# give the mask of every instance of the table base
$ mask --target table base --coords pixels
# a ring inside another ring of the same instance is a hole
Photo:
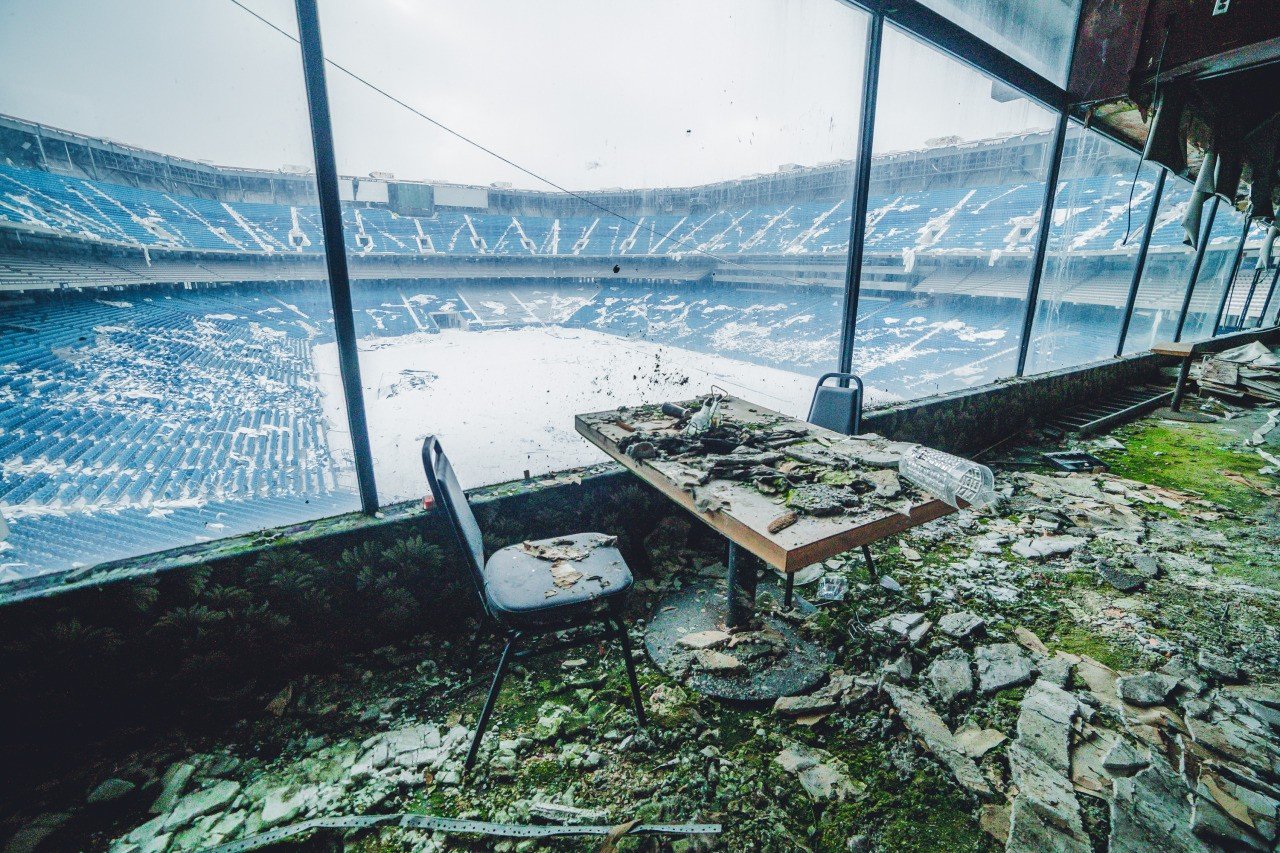
[[[735,648],[721,647],[716,650],[736,657],[747,666],[744,671],[723,673],[706,671],[694,662],[696,652],[679,643],[682,637],[702,631],[724,630],[728,603],[724,583],[713,580],[695,582],[661,599],[646,629],[645,646],[653,662],[669,676],[699,692],[719,699],[747,702],[771,701],[782,696],[801,694],[817,686],[825,677],[835,657],[831,651],[801,637],[792,624],[767,612],[756,612],[753,617],[761,635],[770,638],[784,652],[776,655],[754,655],[752,651],[762,646],[750,641]]]

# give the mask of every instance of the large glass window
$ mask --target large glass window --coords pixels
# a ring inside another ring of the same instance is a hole
[[[923,4],[946,16],[988,43],[1059,85],[1065,85],[1071,58],[1081,0],[922,0]]]
[[[1155,189],[1159,168],[1148,163],[1138,170],[1140,155],[1073,122],[1068,128],[1027,365],[1026,373],[1044,372],[1111,357],[1115,354],[1119,331]]]
[[[700,395],[715,385],[775,408],[803,416],[817,375],[836,368],[841,328],[867,14],[835,0],[776,0],[768,3],[577,0],[553,4],[468,2],[321,4],[326,55],[409,106],[399,105],[348,74],[330,70],[338,164],[348,199],[345,212],[362,374],[381,501],[420,496],[425,488],[418,454],[424,434],[438,434],[467,486],[598,461],[600,454],[573,432],[574,413]],[[336,363],[332,346],[317,356]]]
[[[887,27],[884,38],[854,368],[870,384],[908,399],[990,382],[1015,372],[1033,253],[1051,150],[1053,113],[895,28]]]
[[[1231,284],[1220,322],[1219,335],[1259,326],[1262,313],[1270,287],[1273,269],[1259,267],[1259,257],[1267,228],[1262,222],[1253,222],[1237,272]]]
[[[0,8],[0,212],[0,505],[8,529],[0,540],[0,580],[6,582],[356,508],[347,435],[316,352],[332,339],[332,316],[321,259],[306,105],[298,47],[225,2],[84,4],[62,0],[14,0]],[[292,30],[291,2],[255,3]]]
[[[1123,350],[1126,355],[1150,349],[1156,343],[1173,340],[1196,252],[1195,247],[1186,243],[1182,220],[1191,198],[1191,183],[1171,174],[1167,177],[1149,244],[1148,252]]]
[[[1231,286],[1235,260],[1245,222],[1245,215],[1225,203],[1220,202],[1202,266],[1193,290],[1181,339],[1187,341],[1201,340],[1215,336],[1223,297]]]

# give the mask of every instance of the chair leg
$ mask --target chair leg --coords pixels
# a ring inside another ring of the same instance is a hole
[[[877,574],[872,554],[869,545],[865,544],[861,546],[867,569],[872,579],[877,578]]]
[[[647,726],[647,719],[644,710],[634,663],[632,656],[632,649],[625,625],[619,620],[612,620],[617,632],[623,654],[630,685],[634,708],[638,723],[642,727]]]
[[[517,631],[509,635],[503,651],[488,695],[478,721],[477,726],[464,766],[464,773],[469,773],[475,762],[481,740],[486,729],[503,682],[507,669],[520,636]]]
[[[787,572],[785,577],[784,594],[784,608],[788,609],[792,608],[795,578],[795,574],[791,572]]]

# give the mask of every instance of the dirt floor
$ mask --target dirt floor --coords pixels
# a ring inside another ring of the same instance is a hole
[[[244,721],[228,743],[201,743],[129,756],[99,773],[86,802],[53,804],[7,850],[55,849],[41,827],[75,825],[81,848],[130,852],[195,850],[319,816],[416,813],[514,823],[567,819],[594,824],[714,822],[721,835],[623,839],[616,849],[890,851],[1275,849],[1280,791],[1280,466],[1280,429],[1253,442],[1267,412],[1231,415],[1217,408],[1208,423],[1185,423],[1155,415],[1102,437],[1072,442],[1035,432],[992,451],[1000,501],[980,512],[963,511],[876,546],[877,577],[855,552],[812,573],[845,576],[848,597],[792,618],[802,633],[835,652],[834,676],[816,695],[778,707],[732,707],[689,691],[642,659],[644,621],[665,593],[697,577],[723,577],[723,545],[710,538],[692,546],[687,523],[667,522],[645,544],[659,574],[638,578],[630,619],[650,726],[638,731],[629,707],[626,675],[616,644],[591,645],[518,667],[508,680],[474,774],[462,780],[461,761],[497,655],[494,644],[407,645],[379,650],[330,675],[290,683],[258,719]],[[519,840],[387,828],[315,833],[310,846],[359,851],[598,849],[603,839]],[[1041,450],[1082,449],[1105,461],[1110,473],[1062,474],[1043,464]],[[774,607],[781,595],[766,581],[761,604]]]

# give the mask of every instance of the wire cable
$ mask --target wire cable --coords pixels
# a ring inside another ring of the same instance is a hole
[[[362,85],[452,136],[526,175],[607,215],[647,231],[652,236],[657,236],[657,232],[653,225],[645,226],[641,220],[636,220],[615,211],[578,192],[572,190],[518,163],[423,112],[334,60],[325,57],[326,63]],[[763,276],[804,286],[809,286],[813,283],[786,275],[770,272],[755,266],[707,251],[683,238],[668,234],[663,237],[685,247],[690,251],[727,265],[736,266]],[[249,8],[240,0],[228,0],[234,5],[297,45],[299,39],[257,12]]]

